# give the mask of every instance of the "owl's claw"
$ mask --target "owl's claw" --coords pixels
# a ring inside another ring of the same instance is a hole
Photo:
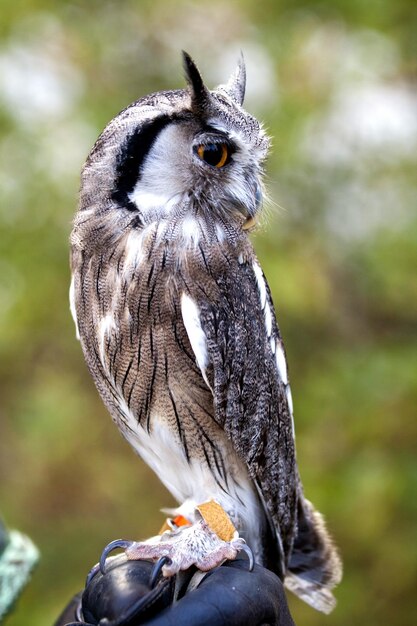
[[[99,570],[105,575],[107,557],[114,549],[123,549],[128,560],[150,559],[156,561],[151,578],[151,586],[153,586],[161,572],[167,577],[171,576],[194,565],[202,571],[208,571],[215,568],[226,560],[234,560],[239,552],[244,551],[248,558],[250,572],[254,566],[254,557],[251,549],[238,534],[231,524],[227,534],[222,533],[223,539],[212,529],[203,516],[210,517],[204,505],[200,505],[200,519],[196,522],[186,524],[171,530],[166,530],[161,534],[142,542],[137,542],[119,539],[111,542],[104,548],[98,565],[93,568],[89,575],[88,580]]]
[[[167,531],[144,542],[137,542],[121,540],[113,541],[104,549],[100,559],[100,570],[104,573],[106,559],[109,553],[115,549],[120,548],[125,550],[126,557],[130,560],[151,559],[157,562],[151,578],[154,584],[161,570],[164,576],[169,577],[194,565],[202,571],[208,571],[215,568],[226,560],[234,560],[241,549],[247,554],[249,563],[249,570],[253,570],[254,562],[252,551],[242,538],[236,536],[229,541],[222,540],[209,527],[204,520],[200,520],[194,524],[182,527],[173,531]]]
[[[152,571],[150,581],[150,585],[151,589],[153,589],[160,574],[164,565],[170,565],[171,563],[171,559],[167,556],[162,556],[155,564]]]
[[[88,587],[91,581],[99,571],[104,575],[106,572],[106,561],[109,554],[116,549],[121,548],[126,550],[136,542],[124,540],[114,540],[105,547],[101,555],[99,562],[92,567],[86,578],[85,587]],[[150,588],[154,587],[164,565],[171,565],[171,559],[167,556],[162,556],[155,564],[152,570],[150,581]]]
[[[109,554],[116,549],[122,549],[126,550],[132,546],[136,542],[121,539],[117,539],[109,543],[104,549],[101,555],[99,562],[99,568],[102,574],[104,575],[106,571],[106,560]]]
[[[249,571],[252,571],[254,567],[254,558],[253,553],[250,547],[245,543],[244,543],[240,546],[240,550],[246,553],[249,563]]]

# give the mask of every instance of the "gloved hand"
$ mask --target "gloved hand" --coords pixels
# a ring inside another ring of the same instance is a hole
[[[109,626],[136,626],[143,624],[150,626],[176,626],[180,624],[191,626],[294,626],[288,607],[282,583],[276,575],[257,564],[250,572],[246,558],[230,561],[204,575],[195,570],[172,578],[164,578],[161,574],[152,588],[151,581],[154,565],[147,561],[127,561],[123,555],[110,560],[105,575],[98,571],[89,582],[83,593],[74,598],[54,626],[104,625]],[[82,614],[77,621],[77,609],[81,601]]]

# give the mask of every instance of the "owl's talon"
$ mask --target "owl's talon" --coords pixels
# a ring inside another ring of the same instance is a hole
[[[152,570],[150,581],[150,588],[153,589],[160,574],[164,565],[170,565],[172,562],[171,558],[167,556],[162,556],[155,564]]]
[[[248,558],[249,564],[249,571],[252,571],[254,567],[254,559],[253,552],[249,546],[245,543],[243,543],[240,548],[240,550],[245,552]]]
[[[120,548],[125,550],[132,546],[133,541],[118,539],[109,543],[104,549],[101,555],[99,562],[99,568],[103,576],[106,572],[106,560],[109,554],[116,549]]]

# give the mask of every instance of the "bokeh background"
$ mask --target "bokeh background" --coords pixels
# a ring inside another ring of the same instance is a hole
[[[306,626],[362,624],[413,625],[417,623],[416,459],[417,353],[417,218],[416,195],[417,97],[416,82],[417,22],[414,0],[335,0],[331,1],[257,0],[196,2],[159,0],[115,1],[1,0],[0,15],[0,511],[9,525],[30,534],[41,550],[42,560],[7,624],[14,626],[51,624],[73,592],[82,587],[85,575],[107,542],[120,536],[138,538],[155,533],[163,518],[158,509],[172,503],[171,497],[121,438],[100,401],[85,367],[68,308],[68,237],[76,204],[80,168],[95,138],[107,122],[128,103],[151,91],[184,86],[179,50],[186,49],[195,57],[209,85],[225,81],[242,49],[248,66],[247,108],[263,120],[274,142],[266,173],[272,201],[253,241],[271,286],[288,353],[295,409],[299,461],[307,495],[326,516],[344,559],[345,577],[337,592],[338,608],[326,618],[291,597],[291,607],[296,623]]]

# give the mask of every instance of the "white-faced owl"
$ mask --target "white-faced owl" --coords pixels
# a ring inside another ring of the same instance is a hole
[[[104,402],[122,434],[159,477],[180,505],[178,510],[189,523],[172,532],[172,550],[165,552],[155,543],[137,544],[133,556],[171,555],[167,575],[193,563],[205,570],[234,555],[245,541],[258,562],[278,573],[288,588],[319,610],[327,612],[335,605],[331,589],[341,578],[341,563],[320,515],[304,497],[296,463],[292,406],[285,353],[268,286],[248,236],[262,206],[263,190],[262,175],[269,141],[259,122],[242,108],[245,89],[245,71],[243,59],[227,83],[210,92],[190,56],[183,54],[187,88],[150,94],[127,107],[109,123],[92,148],[82,172],[80,203],[71,237],[71,307],[88,367]],[[213,499],[227,514],[237,532],[230,541],[208,541],[211,530],[202,525],[197,506]],[[164,551],[170,543],[170,532],[164,534]]]

